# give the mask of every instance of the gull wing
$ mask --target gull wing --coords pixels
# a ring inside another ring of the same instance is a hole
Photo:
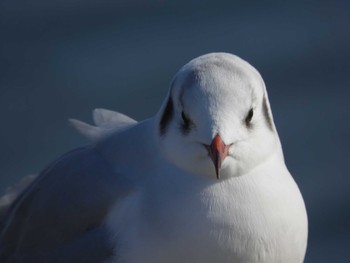
[[[114,254],[109,234],[104,224],[104,220],[111,206],[118,200],[128,194],[128,184],[123,177],[115,173],[110,163],[95,150],[87,147],[77,149],[66,154],[53,163],[40,174],[20,195],[8,210],[0,236],[0,262],[8,262],[15,263],[19,262],[34,263],[48,262],[83,263],[102,263]]]
[[[76,119],[69,119],[69,121],[74,128],[85,137],[92,141],[96,141],[118,130],[128,127],[137,123],[135,120],[121,113],[105,109],[95,109],[93,112],[93,120],[95,125],[91,125]]]
[[[21,179],[17,184],[7,189],[5,195],[0,198],[0,234],[1,232],[2,226],[6,217],[8,210],[11,206],[12,204],[23,191],[25,189],[29,186],[36,177],[38,175],[30,174]]]

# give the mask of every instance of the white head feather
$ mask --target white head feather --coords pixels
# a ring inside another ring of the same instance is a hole
[[[225,178],[233,176],[238,176],[247,172],[257,166],[272,154],[277,152],[283,158],[278,137],[271,112],[264,83],[259,73],[248,63],[236,56],[225,53],[212,53],[197,58],[191,61],[178,71],[173,81],[167,98],[157,116],[160,126],[159,130],[160,148],[170,162],[189,172],[214,178],[214,166],[208,155],[208,151],[204,145],[210,145],[214,138],[218,133],[226,145],[231,145],[228,155],[222,163],[221,176]],[[247,119],[251,110],[253,112],[251,120]]]

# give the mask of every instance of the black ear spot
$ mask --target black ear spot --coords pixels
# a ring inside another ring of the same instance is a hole
[[[254,112],[253,108],[251,108],[248,113],[245,119],[246,126],[249,127],[251,126],[251,122],[254,114]]]
[[[171,97],[169,97],[169,98],[162,116],[160,122],[159,131],[160,129],[160,134],[163,135],[166,133],[167,127],[168,127],[171,120],[173,116],[174,111],[173,107],[173,103]]]
[[[263,97],[263,102],[262,106],[263,110],[263,114],[265,118],[265,120],[270,130],[272,131],[274,130],[273,125],[273,123],[270,111],[269,110],[268,104],[266,96]]]

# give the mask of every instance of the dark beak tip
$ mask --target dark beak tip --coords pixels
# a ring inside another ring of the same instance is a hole
[[[214,161],[215,170],[217,179],[220,179],[220,173],[221,165],[221,161],[220,157],[218,158]]]

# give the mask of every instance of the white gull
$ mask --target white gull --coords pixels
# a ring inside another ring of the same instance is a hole
[[[202,262],[235,263],[248,262],[271,263],[275,262],[292,263],[303,262],[307,240],[307,218],[304,203],[299,190],[285,165],[279,138],[274,123],[264,83],[258,72],[249,64],[236,56],[225,53],[213,53],[196,58],[188,63],[176,74],[169,91],[158,113],[153,117],[139,123],[124,115],[105,110],[97,110],[94,114],[95,127],[76,120],[71,121],[75,127],[92,141],[90,145],[67,153],[47,167],[18,197],[11,205],[3,222],[0,238],[0,262],[29,262],[154,263]]]

